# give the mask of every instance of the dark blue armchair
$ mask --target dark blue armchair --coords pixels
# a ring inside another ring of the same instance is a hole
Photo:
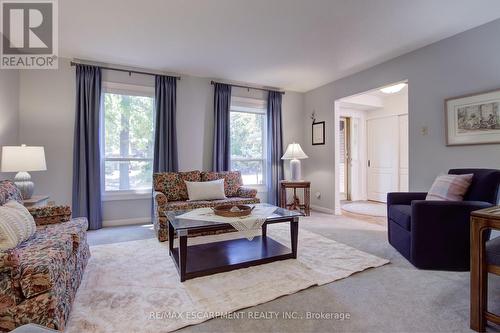
[[[425,201],[426,193],[422,192],[414,193],[388,193],[387,198],[388,220],[388,242],[417,268],[441,270],[465,271],[470,269],[470,213],[475,210],[489,207],[497,204],[499,198],[500,170],[486,169],[451,169],[448,174],[474,174],[472,182],[465,196],[463,201]]]

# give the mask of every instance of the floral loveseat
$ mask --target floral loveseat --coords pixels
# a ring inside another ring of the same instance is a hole
[[[0,331],[10,331],[16,327],[29,323],[34,323],[58,330],[63,330],[90,254],[86,238],[88,223],[86,218],[79,218],[71,219],[71,211],[69,206],[46,206],[29,209],[35,220],[37,227],[36,233],[32,237],[15,248],[5,251],[0,251]],[[22,201],[20,192],[11,181],[0,181],[0,206],[11,200]]]
[[[215,172],[196,171],[180,172],[155,173],[153,176],[154,190],[153,196],[154,206],[154,225],[158,240],[161,242],[168,240],[168,224],[165,211],[186,210],[205,207],[212,207],[222,204],[253,204],[261,202],[256,196],[257,192],[255,189],[246,188],[242,186],[241,172],[237,171]],[[224,183],[226,199],[221,200],[201,201],[188,201],[188,195],[186,186],[184,181],[190,181],[195,182],[216,180],[222,178],[226,179]],[[235,231],[231,228],[225,231]]]

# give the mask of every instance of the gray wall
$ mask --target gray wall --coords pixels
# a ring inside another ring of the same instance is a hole
[[[71,204],[73,134],[75,94],[75,79],[74,68],[70,67],[68,59],[60,59],[58,70],[25,70],[20,75],[20,129],[19,134],[20,142],[32,145],[45,145],[48,171],[32,173],[36,185],[36,193],[50,195],[52,200],[59,204]],[[209,170],[211,166],[213,121],[213,88],[208,78],[182,76],[177,89],[177,124],[179,159],[179,169],[184,170]],[[142,222],[148,217],[151,203],[150,199],[104,201],[103,206],[103,219],[109,223],[118,224]],[[301,124],[303,108],[303,94],[287,92],[284,97],[283,106],[284,114],[285,142],[301,139],[303,135]],[[155,85],[152,76],[136,75],[130,76],[126,73],[104,71],[103,80],[130,84]],[[245,96],[246,89],[240,93]]]
[[[18,136],[19,118],[18,114],[19,108],[19,70],[0,70],[0,147],[4,145],[18,145]],[[8,173],[0,173],[0,179],[13,178],[14,174]]]
[[[306,93],[305,100],[304,120],[307,125],[305,129],[305,147],[310,158],[304,161],[306,177],[312,181],[312,193],[321,192],[321,199],[312,198],[313,205],[333,210],[334,194],[333,122],[334,100],[369,90],[397,81],[408,80],[409,86],[409,120],[410,190],[427,190],[436,176],[452,167],[500,167],[500,145],[487,145],[452,147],[445,147],[444,112],[443,106],[445,98],[500,88],[500,19],[438,42],[353,75],[336,81]],[[326,146],[311,146],[311,129],[309,116],[314,109],[318,121],[326,120]],[[429,130],[428,135],[424,136],[419,131],[425,125]]]

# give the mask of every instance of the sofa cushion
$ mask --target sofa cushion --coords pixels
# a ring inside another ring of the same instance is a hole
[[[406,230],[410,231],[411,229],[411,205],[391,205],[390,204],[388,213],[389,215],[389,219],[400,226]]]
[[[207,172],[203,171],[205,172],[201,172],[201,181],[211,181],[224,178],[225,195],[228,197],[236,197],[238,193],[238,190],[242,185],[241,173],[238,171],[211,172]]]
[[[189,210],[199,208],[209,207],[213,207],[217,205],[228,204],[254,204],[259,203],[259,198],[250,198],[232,197],[225,199],[220,200],[200,201],[179,201],[167,202],[166,207],[165,205],[167,211],[185,210]],[[166,216],[166,211],[158,213],[162,216]]]
[[[487,260],[488,264],[493,265],[500,266],[500,236],[491,240],[486,243],[486,250]]]
[[[67,264],[72,256],[74,256],[81,243],[85,241],[85,232],[88,226],[87,220],[84,217],[79,219],[74,219],[68,222],[38,227],[34,237],[20,245],[16,250],[19,260],[20,284],[22,292],[27,299],[53,288],[58,280],[63,276],[69,274]]]
[[[88,222],[87,218],[80,217],[78,218],[74,218],[67,222],[60,223],[47,225],[38,226],[37,229],[38,230],[51,235],[51,237],[56,237],[61,234],[67,234],[71,235],[73,242],[73,253],[79,248],[81,243],[86,243],[88,226]]]
[[[154,189],[156,191],[163,192],[166,196],[169,202],[170,201],[188,200],[188,194],[185,182],[184,181],[198,182],[201,181],[200,171],[196,171],[182,172],[174,172],[156,173],[153,175]]]

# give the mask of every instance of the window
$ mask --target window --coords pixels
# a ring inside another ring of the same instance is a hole
[[[133,86],[106,82],[103,86],[103,126],[102,143],[103,165],[102,169],[103,177],[103,187],[105,192],[127,191],[132,192],[151,189],[152,185],[152,172],[154,137],[154,89],[149,87]]]
[[[241,172],[244,185],[261,185],[265,184],[266,167],[267,128],[266,113],[267,112],[266,101],[248,98],[232,97],[230,111],[230,136],[231,158],[231,170],[237,170]]]

